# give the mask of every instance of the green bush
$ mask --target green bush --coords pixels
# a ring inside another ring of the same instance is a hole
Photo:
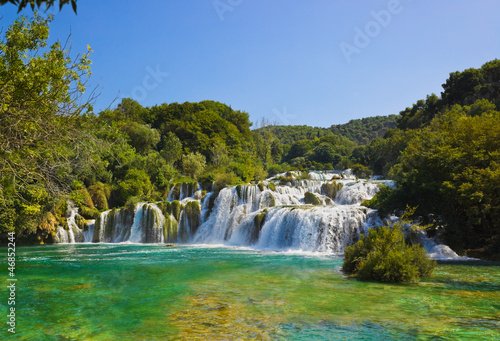
[[[355,164],[350,167],[355,175],[360,178],[369,178],[372,174],[371,170],[367,167],[363,165],[359,164]]]
[[[247,163],[235,162],[231,162],[227,168],[228,171],[233,173],[238,177],[245,183],[251,181],[254,177],[254,172],[255,172],[254,168],[251,164]]]
[[[224,173],[219,173],[215,175],[214,187],[214,191],[217,193],[225,187],[234,185],[240,181],[238,177],[232,172],[222,172]]]
[[[344,254],[344,261],[342,269],[345,273],[353,275],[362,280],[373,280],[383,282],[417,282],[421,277],[430,275],[436,266],[436,262],[428,258],[425,250],[420,244],[410,245],[405,242],[405,238],[402,228],[407,221],[402,218],[401,222],[396,223],[392,226],[381,226],[377,228],[372,228],[367,235],[361,235],[360,240],[356,244],[346,247]]]
[[[194,153],[190,153],[182,156],[182,167],[185,175],[189,176],[193,179],[197,180],[198,178],[203,172],[206,165],[206,157],[198,152]]]
[[[128,198],[133,197],[137,197],[143,200],[147,200],[150,196],[152,192],[152,185],[150,180],[148,176],[145,171],[137,169],[131,169],[127,171],[125,178],[122,181],[118,182],[117,188],[118,196],[120,204],[124,204]]]
[[[135,210],[136,205],[140,202],[141,202],[141,198],[134,196],[128,198],[124,206],[125,206],[125,208],[131,212],[134,212]]]
[[[267,170],[269,176],[273,176],[280,173],[284,172],[286,168],[285,168],[281,165],[277,164],[273,164],[268,167]]]

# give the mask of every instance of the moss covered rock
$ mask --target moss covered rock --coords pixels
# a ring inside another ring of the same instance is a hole
[[[274,196],[271,192],[267,191],[268,192],[264,192],[260,197],[259,202],[259,207],[262,208],[268,207],[272,207],[276,206],[276,199]]]
[[[254,218],[254,224],[250,237],[250,243],[253,244],[257,242],[259,238],[260,233],[265,222],[265,220],[267,213],[267,208],[260,213],[256,214]]]
[[[306,192],[304,196],[304,203],[306,204],[317,205],[321,205],[322,203],[321,201],[314,193],[310,192]]]
[[[184,208],[184,212],[188,220],[188,223],[190,231],[190,235],[193,236],[196,232],[200,224],[201,212],[201,207],[198,201],[191,201],[187,202]]]
[[[176,220],[178,221],[180,216],[181,207],[181,203],[177,200],[175,200],[170,203],[171,211],[171,213]]]
[[[165,217],[170,215],[172,213],[171,208],[171,203],[169,202],[163,201],[165,202],[161,202],[157,203],[157,205],[162,212]]]
[[[336,197],[338,193],[342,187],[342,183],[338,183],[335,181],[331,182],[333,183],[325,183],[321,186],[322,194],[323,194],[334,200],[335,200]]]
[[[100,182],[98,182],[98,183],[88,188],[88,191],[95,207],[100,210],[108,210],[109,208],[108,204],[108,200],[110,197],[111,193],[111,189],[109,185],[104,184]]]
[[[178,241],[178,223],[176,219],[171,215],[167,215],[169,216],[165,216],[164,227],[164,240],[168,243],[174,243]]]

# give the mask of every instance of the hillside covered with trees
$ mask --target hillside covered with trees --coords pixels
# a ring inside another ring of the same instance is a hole
[[[50,242],[56,224],[64,224],[67,199],[74,200],[84,217],[93,218],[104,210],[115,207],[130,206],[139,201],[158,201],[166,198],[173,185],[183,182],[199,182],[215,188],[261,180],[271,175],[292,170],[329,169],[352,169],[360,178],[378,174],[398,181],[395,189],[384,188],[368,205],[386,214],[403,211],[407,205],[417,207],[415,215],[434,225],[434,232],[457,251],[492,258],[497,257],[500,243],[500,60],[492,60],[480,68],[451,73],[440,96],[432,94],[396,115],[367,118],[328,128],[268,126],[253,131],[248,113],[236,110],[225,104],[208,100],[196,103],[165,103],[146,108],[133,99],[125,98],[115,108],[96,113],[91,106],[93,93],[85,90],[90,73],[90,49],[74,61],[60,43],[47,46],[50,19],[36,15],[33,20],[19,19],[4,34],[0,43],[0,232],[3,240],[7,232],[16,231],[20,239],[31,243]]]
[[[376,138],[382,138],[385,134],[387,130],[396,128],[399,115],[380,116],[368,117],[360,119],[350,120],[348,123],[339,125],[333,125],[329,128],[334,134],[346,137],[360,145],[366,145]]]

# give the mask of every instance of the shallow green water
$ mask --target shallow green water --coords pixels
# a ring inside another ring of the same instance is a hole
[[[341,259],[336,257],[319,257],[219,248],[185,247],[166,247],[155,245],[132,245],[79,244],[69,245],[25,247],[17,249],[16,334],[10,336],[5,326],[0,334],[8,339],[31,340],[222,340],[246,339],[261,340],[275,339],[283,340],[500,340],[500,266],[440,265],[434,276],[412,285],[393,285],[363,282],[348,279],[340,273]],[[4,291],[0,315],[7,316],[7,291]],[[0,273],[8,275],[3,261]]]

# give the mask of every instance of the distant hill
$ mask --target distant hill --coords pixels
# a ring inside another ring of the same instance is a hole
[[[363,145],[369,144],[373,140],[378,137],[383,137],[387,130],[396,128],[399,115],[391,115],[387,116],[377,116],[351,120],[348,123],[339,125],[333,125],[328,129],[334,134],[344,136],[357,143]]]
[[[271,125],[261,128],[257,129],[254,131],[261,134],[266,131],[271,131],[279,140],[281,144],[286,144],[290,145],[297,141],[302,140],[313,140],[316,138],[320,138],[327,135],[332,135],[330,128],[312,127],[304,125],[288,126],[275,126]]]

